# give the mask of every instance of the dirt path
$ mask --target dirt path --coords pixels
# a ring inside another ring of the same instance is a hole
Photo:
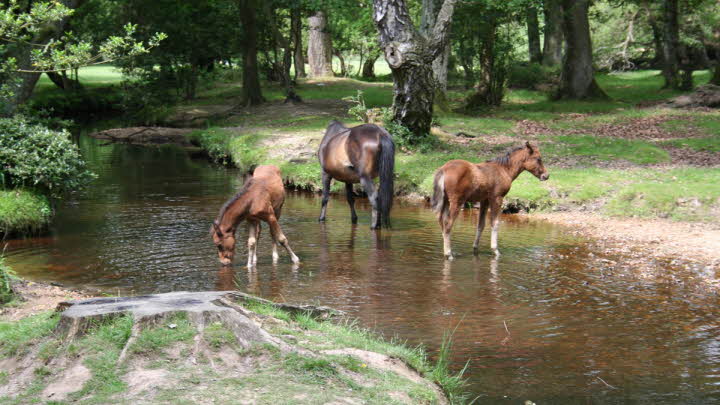
[[[545,220],[570,227],[574,233],[595,239],[610,251],[626,254],[631,253],[659,259],[696,263],[710,271],[709,276],[717,282],[720,275],[720,225],[714,224],[675,222],[660,219],[648,220],[629,218],[612,218],[590,213],[561,212],[563,213],[537,213],[529,215],[530,218]]]
[[[55,309],[59,303],[63,301],[85,299],[91,296],[81,292],[47,284],[22,280],[15,283],[13,287],[20,296],[20,299],[8,306],[4,306],[0,307],[0,320],[5,321],[13,321],[42,312]]]

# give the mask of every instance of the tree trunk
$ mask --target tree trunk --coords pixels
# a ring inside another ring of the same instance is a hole
[[[240,17],[243,29],[244,36],[243,57],[243,80],[242,97],[241,102],[245,105],[257,105],[264,101],[261,90],[258,71],[257,54],[257,25],[255,13],[258,7],[257,0],[239,0],[240,8]]]
[[[562,62],[563,49],[562,6],[559,0],[544,0],[544,8],[543,10],[545,19],[544,38],[542,60],[543,65],[548,66],[559,66]]]
[[[294,7],[291,12],[291,33],[293,45],[293,49],[295,72],[295,79],[306,77],[305,67],[304,50],[302,40],[302,22],[300,10]]]
[[[429,134],[431,126],[435,88],[432,67],[432,63],[442,51],[447,40],[449,28],[456,0],[445,0],[438,14],[432,34],[425,39],[415,28],[409,14],[404,0],[373,0],[374,12],[373,17],[379,33],[380,42],[393,75],[394,86],[393,109],[394,120],[406,127],[412,132],[415,140],[420,140]]]
[[[366,78],[374,78],[375,76],[374,70],[374,66],[376,62],[380,55],[380,53],[376,51],[371,51],[364,63],[363,62],[361,77]]]
[[[448,63],[451,49],[450,45],[449,36],[444,43],[442,51],[432,63],[433,76],[437,86],[436,96],[442,97],[444,99],[447,88]],[[420,28],[422,35],[428,38],[431,36],[437,19],[438,14],[442,6],[443,0],[422,0],[422,7],[421,26]]]
[[[563,27],[566,49],[561,76],[561,83],[557,98],[581,99],[592,98],[607,98],[607,96],[595,81],[592,60],[592,46],[589,27],[588,12],[590,0],[562,0],[563,12]]]
[[[679,60],[678,56],[679,44],[678,2],[679,0],[663,0],[662,5],[662,28],[661,33],[663,68],[662,72],[665,79],[664,88],[680,89],[681,85],[681,81],[679,75]]]
[[[338,59],[340,63],[340,72],[339,76],[344,77],[346,77],[348,73],[347,71],[347,67],[345,63],[345,60],[342,54],[339,50],[334,49],[333,52],[334,54]]]
[[[528,43],[529,59],[531,63],[540,63],[542,60],[542,56],[540,44],[540,37],[538,15],[536,7],[529,7],[527,10],[527,27]]]
[[[324,12],[318,11],[308,18],[309,29],[308,52],[308,60],[310,67],[310,77],[327,77],[333,75],[332,68],[332,46],[330,34],[326,31],[327,20]]]
[[[713,75],[711,78],[709,83],[711,84],[720,86],[720,61],[718,61],[715,66]]]

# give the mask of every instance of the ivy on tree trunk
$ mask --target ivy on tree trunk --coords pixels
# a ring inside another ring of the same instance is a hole
[[[420,139],[428,135],[430,131],[435,93],[432,63],[443,50],[446,43],[456,0],[445,0],[438,14],[431,35],[423,36],[415,27],[409,14],[404,0],[373,0],[374,12],[373,18],[379,33],[380,43],[392,72],[394,85],[393,106],[394,120],[402,124],[412,132],[415,139]]]

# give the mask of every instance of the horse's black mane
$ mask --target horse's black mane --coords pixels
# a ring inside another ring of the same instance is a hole
[[[520,146],[514,148],[506,153],[506,154],[487,161],[485,162],[493,162],[497,163],[501,165],[508,166],[509,164],[510,158],[513,153],[522,149],[526,147],[524,146]]]
[[[246,181],[242,187],[235,195],[225,202],[225,203],[221,208],[217,217],[217,221],[221,221],[225,213],[230,206],[240,198],[248,191],[253,181],[252,177]]]

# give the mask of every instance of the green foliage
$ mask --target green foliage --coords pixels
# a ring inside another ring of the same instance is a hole
[[[50,334],[57,324],[59,320],[59,315],[54,312],[47,312],[36,315],[30,316],[14,322],[0,322],[0,355],[5,357],[15,355],[21,352],[31,344],[37,340]]]
[[[17,116],[13,118],[0,118],[0,166],[2,170],[0,181],[4,187],[26,187],[33,188],[54,196],[59,196],[68,191],[75,190],[89,183],[95,176],[87,170],[76,145],[70,140],[70,134],[66,131],[55,131],[40,125],[34,124],[22,117]]]
[[[257,134],[248,134],[234,137],[229,141],[229,152],[233,162],[237,167],[244,171],[248,170],[253,166],[259,164],[265,156],[265,151],[257,147],[257,144],[261,138],[261,136]]]
[[[537,63],[533,63],[521,64],[517,63],[510,66],[509,71],[508,85],[510,88],[531,89],[535,89],[544,84],[550,91],[550,87],[559,83],[559,72],[554,68],[549,68]]]
[[[48,224],[52,216],[53,211],[48,198],[42,194],[35,191],[24,189],[15,189],[11,190],[0,190],[0,234],[33,234],[45,228]]]
[[[190,134],[188,136],[192,142],[198,144],[207,152],[209,156],[215,163],[227,164],[231,161],[230,144],[232,134],[227,130],[215,127],[212,127],[205,130],[194,131]]]
[[[683,138],[670,140],[664,143],[677,147],[685,148],[689,148],[694,150],[712,152],[720,152],[720,137],[707,137],[703,138]]]

